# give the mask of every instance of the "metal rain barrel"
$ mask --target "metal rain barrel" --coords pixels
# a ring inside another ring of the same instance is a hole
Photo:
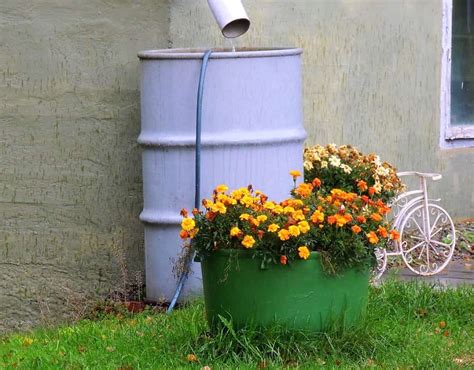
[[[302,123],[301,49],[239,49],[235,52],[215,49],[210,56],[204,88],[202,119],[201,198],[208,198],[217,184],[226,184],[232,189],[252,184],[255,189],[264,191],[270,198],[278,201],[288,196],[293,184],[289,171],[293,169],[302,171],[302,149],[306,135]],[[192,209],[194,202],[195,130],[197,90],[204,49],[167,49],[143,51],[138,54],[141,61],[141,132],[138,139],[143,148],[143,176],[144,208],[140,216],[145,225],[146,292],[149,299],[171,299],[178,280],[172,269],[183,245],[179,236],[182,208]],[[181,297],[185,298],[202,293],[202,283],[199,265],[193,264],[191,273]]]

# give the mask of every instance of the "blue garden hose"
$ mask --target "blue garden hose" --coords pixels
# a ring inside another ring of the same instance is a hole
[[[196,120],[196,130],[195,153],[195,193],[194,208],[199,209],[201,200],[200,196],[201,176],[201,138],[202,116],[202,105],[205,77],[209,58],[213,50],[207,50],[204,55],[200,71],[197,99]],[[180,277],[175,293],[166,312],[171,313],[180,295],[182,289],[188,277],[189,269],[194,258],[190,257],[183,273]]]

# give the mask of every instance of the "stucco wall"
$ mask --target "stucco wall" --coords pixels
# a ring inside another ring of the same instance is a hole
[[[168,28],[168,0],[1,0],[0,5],[0,324],[0,332],[15,327],[24,329],[43,318],[58,317],[70,309],[66,302],[81,293],[92,294],[120,287],[121,279],[116,256],[123,251],[130,271],[143,271],[143,229],[137,218],[142,206],[140,151],[135,141],[139,132],[139,76],[137,51],[147,48],[166,48]]]
[[[236,41],[236,46],[295,46],[303,48],[304,108],[305,126],[309,135],[307,143],[353,143],[365,152],[379,152],[382,158],[395,164],[400,170],[439,171],[444,175],[443,181],[432,186],[433,195],[443,198],[443,204],[454,217],[474,217],[474,148],[439,150],[442,23],[442,0],[305,0],[290,1],[282,0],[243,0],[253,24],[248,33]],[[171,0],[170,39],[175,47],[197,47],[230,46],[229,42],[222,37],[204,1]]]

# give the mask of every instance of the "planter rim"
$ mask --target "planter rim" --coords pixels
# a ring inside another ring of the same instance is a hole
[[[236,48],[234,53],[230,48],[212,48],[213,52],[210,56],[210,59],[225,59],[248,58],[268,57],[289,56],[302,54],[302,49],[289,47],[287,48],[247,48]],[[146,50],[138,53],[138,58],[143,59],[202,59],[207,49],[205,48],[176,48],[174,49],[166,49]]]

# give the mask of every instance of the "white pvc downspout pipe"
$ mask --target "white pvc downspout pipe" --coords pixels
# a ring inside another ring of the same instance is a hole
[[[229,38],[235,38],[240,36],[248,30],[250,26],[250,21],[241,1],[242,0],[208,0],[208,4],[213,14],[215,19],[219,26],[224,37]]]

